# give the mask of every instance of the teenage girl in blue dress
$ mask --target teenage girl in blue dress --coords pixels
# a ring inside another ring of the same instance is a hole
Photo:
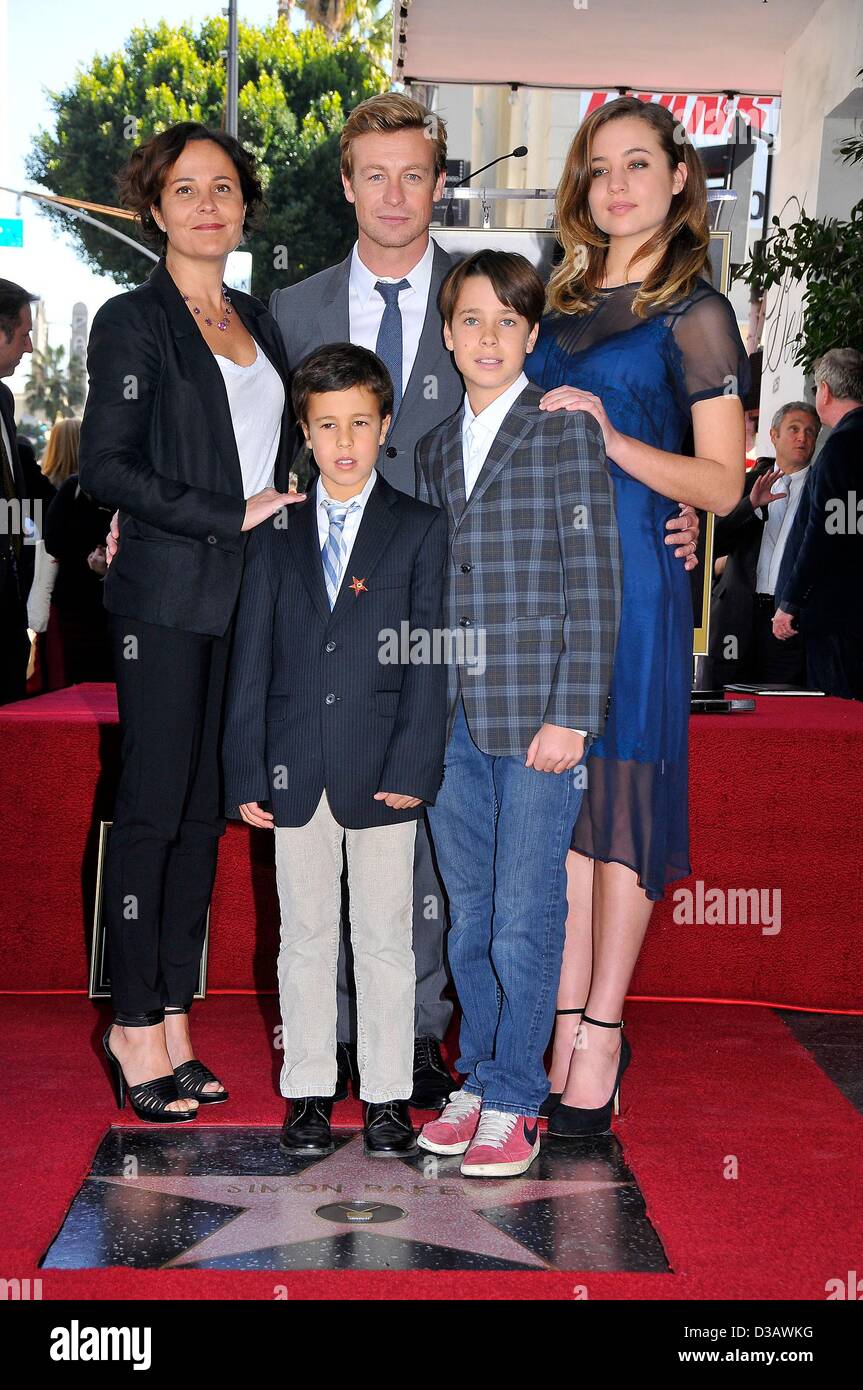
[[[605,1132],[630,1051],[621,1031],[623,1004],[653,907],[668,883],[689,874],[687,737],[691,682],[693,614],[688,574],[665,541],[665,523],[681,501],[725,516],[743,495],[745,440],[741,395],[747,390],[747,360],[731,304],[709,284],[706,188],[700,158],[669,110],[625,96],[594,111],[575,133],[558,191],[557,222],[564,255],[549,284],[549,313],[526,368],[533,381],[547,388],[542,407],[587,410],[601,426],[613,476],[623,564],[622,612],[606,730],[589,751],[586,792],[568,856],[569,908],[549,1101],[549,1132],[566,1135]],[[681,452],[689,435],[693,457]]]

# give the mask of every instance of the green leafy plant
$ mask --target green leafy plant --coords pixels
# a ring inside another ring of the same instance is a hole
[[[239,25],[239,139],[256,155],[270,212],[264,224],[242,248],[253,253],[253,290],[264,299],[275,288],[306,277],[346,254],[356,233],[353,211],[344,198],[339,175],[338,138],[346,116],[356,103],[387,88],[388,77],[360,36],[351,33],[333,41],[319,25],[292,32],[285,17],[263,28]],[[197,28],[159,24],[134,29],[120,52],[95,57],[66,90],[51,94],[56,128],[38,133],[27,163],[29,177],[54,193],[116,206],[116,176],[133,146],[177,121],[196,120],[217,128],[223,124],[227,74],[222,54],[227,42],[227,20],[213,17]],[[130,286],[144,280],[152,263],[124,243],[53,208],[44,213],[76,241],[83,259],[94,269]],[[128,232],[131,224],[118,222],[119,229]]]

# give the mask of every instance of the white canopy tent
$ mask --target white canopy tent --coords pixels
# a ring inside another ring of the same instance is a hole
[[[434,83],[504,84],[559,88],[631,88],[639,91],[781,93],[785,53],[812,17],[813,0],[682,0],[394,0],[394,80]]]

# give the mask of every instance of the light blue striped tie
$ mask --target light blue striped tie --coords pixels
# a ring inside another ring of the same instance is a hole
[[[327,539],[322,550],[322,559],[330,609],[334,607],[338,593],[344,562],[343,528],[348,514],[360,510],[360,503],[356,500],[343,504],[324,498],[323,504],[328,514],[329,530]]]

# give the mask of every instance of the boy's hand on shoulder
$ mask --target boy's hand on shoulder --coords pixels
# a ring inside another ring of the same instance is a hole
[[[390,809],[402,810],[415,808],[421,804],[421,798],[381,791],[373,795],[375,800],[383,800]]]
[[[274,818],[271,812],[263,810],[257,801],[239,805],[240,816],[247,824],[264,829],[274,829]]]
[[[544,722],[529,746],[525,766],[543,772],[560,773],[574,768],[582,759],[584,752],[584,736],[570,729]]]

